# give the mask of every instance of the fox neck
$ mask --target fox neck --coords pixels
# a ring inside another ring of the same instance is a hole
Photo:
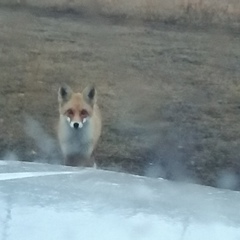
[[[82,128],[76,129],[71,127],[68,121],[65,116],[61,115],[60,114],[59,130],[58,134],[61,142],[61,147],[64,155],[66,156],[70,155],[74,155],[76,154],[82,156],[90,156],[92,147],[91,140],[92,133],[91,130],[91,118],[87,119]]]

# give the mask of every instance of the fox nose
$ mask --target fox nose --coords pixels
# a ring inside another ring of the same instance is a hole
[[[75,129],[78,129],[79,127],[79,123],[75,122],[73,125]]]

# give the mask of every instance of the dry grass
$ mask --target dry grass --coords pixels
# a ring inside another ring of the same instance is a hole
[[[144,20],[160,20],[172,23],[182,22],[195,23],[212,23],[216,24],[223,23],[239,24],[240,20],[240,0],[136,0],[132,1],[126,0],[49,0],[40,0],[42,1],[34,0],[0,0],[0,4],[7,5],[16,5],[36,7],[41,7],[56,8],[59,10],[68,10],[70,9],[76,11],[93,13],[110,16],[123,16],[127,18],[132,17]]]

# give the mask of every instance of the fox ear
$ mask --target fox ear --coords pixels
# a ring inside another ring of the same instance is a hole
[[[84,89],[82,95],[83,93],[83,96],[85,100],[86,101],[90,104],[92,104],[93,105],[96,101],[96,90],[94,86],[92,85],[93,86],[89,86]]]
[[[70,99],[71,96],[73,92],[71,88],[67,85],[65,84],[59,88],[58,95],[58,99],[59,103],[65,102]]]

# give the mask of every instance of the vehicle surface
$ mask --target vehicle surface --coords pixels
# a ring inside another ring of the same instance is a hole
[[[77,239],[90,240],[162,240],[196,240],[201,239],[210,240],[214,239],[233,240],[240,239],[240,193],[228,190],[223,190],[199,185],[173,182],[161,179],[154,179],[126,174],[90,168],[82,168],[82,169],[44,164],[9,161],[0,161],[0,240],[14,240],[19,239],[30,240],[55,240]]]

